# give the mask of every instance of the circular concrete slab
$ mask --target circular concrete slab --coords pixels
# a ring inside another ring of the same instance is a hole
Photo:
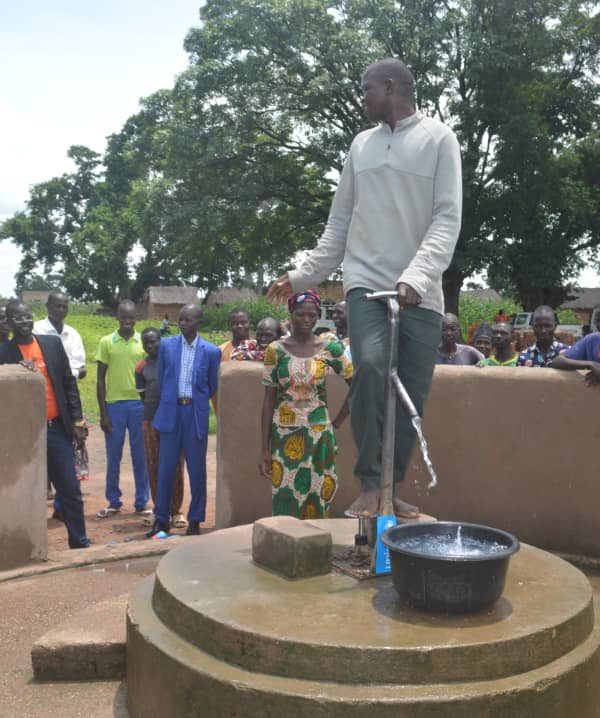
[[[347,683],[422,684],[493,680],[530,671],[564,656],[586,640],[594,627],[592,590],[585,576],[572,566],[550,554],[526,545],[511,559],[504,596],[488,611],[468,616],[431,615],[400,606],[389,577],[360,582],[348,576],[332,574],[293,582],[255,565],[251,559],[251,526],[243,526],[200,537],[170,552],[159,564],[152,599],[153,612],[167,629],[217,659],[256,672],[289,678]],[[314,522],[332,532],[334,544],[351,544],[356,522],[340,519]]]

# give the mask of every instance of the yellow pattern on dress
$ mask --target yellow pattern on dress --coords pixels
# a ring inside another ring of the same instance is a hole
[[[265,351],[264,358],[264,366],[273,366],[276,361],[276,350],[274,345],[270,344]]]
[[[315,366],[314,370],[313,375],[316,380],[320,380],[324,377],[326,369],[326,365],[324,361],[319,358],[314,361]]]
[[[321,497],[324,502],[328,502],[331,500],[336,489],[336,482],[334,478],[329,474],[325,474],[321,488]]]
[[[272,473],[271,478],[272,484],[274,488],[278,488],[281,484],[283,476],[283,466],[279,461],[273,460],[271,464]]]
[[[286,404],[282,404],[279,409],[279,423],[282,425],[289,425],[293,426],[296,422],[296,413]]]
[[[284,455],[289,459],[293,461],[298,461],[304,456],[305,450],[305,444],[304,437],[300,434],[293,434],[285,441],[284,448]]]

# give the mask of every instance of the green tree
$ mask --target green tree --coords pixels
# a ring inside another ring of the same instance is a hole
[[[110,306],[118,295],[126,295],[129,283],[127,257],[133,243],[130,229],[131,221],[125,211],[107,202],[105,186],[101,178],[101,156],[84,146],[72,146],[67,153],[77,166],[75,171],[33,186],[25,211],[19,212],[4,222],[0,229],[0,239],[10,239],[22,250],[22,259],[17,278],[17,286],[23,286],[31,274],[43,270],[44,276],[53,275],[72,297],[79,299],[98,300]]]
[[[291,250],[312,245],[321,230],[341,162],[353,135],[364,126],[358,99],[360,73],[371,60],[388,55],[402,56],[417,77],[417,106],[455,128],[463,150],[464,222],[453,262],[444,279],[447,309],[457,310],[459,291],[464,278],[491,265],[503,264],[517,242],[532,250],[524,264],[520,255],[508,264],[519,293],[525,285],[515,274],[531,266],[532,257],[540,268],[540,283],[549,289],[563,284],[577,268],[577,260],[571,261],[568,272],[556,272],[565,262],[543,261],[547,256],[569,256],[599,241],[591,229],[590,205],[594,200],[594,191],[582,203],[576,191],[567,193],[539,182],[533,195],[530,176],[554,164],[570,186],[588,190],[589,170],[573,175],[555,155],[586,137],[590,130],[599,88],[593,74],[599,51],[598,16],[588,4],[566,0],[536,0],[533,4],[514,0],[441,2],[429,0],[412,3],[394,1],[312,2],[266,0],[259,5],[249,0],[212,0],[202,9],[203,27],[191,31],[185,43],[193,63],[177,91],[191,90],[203,112],[223,118],[223,139],[234,136],[232,167],[225,162],[227,141],[206,148],[208,157],[216,159],[214,186],[222,197],[221,170],[238,179],[231,188],[243,187],[254,207],[258,196],[298,207],[302,233],[281,237]],[[538,222],[533,222],[533,209],[554,203],[550,195],[561,196],[565,215],[578,214],[568,239],[563,231],[554,231],[547,212],[540,209]],[[525,233],[517,239],[504,219],[522,222]],[[530,237],[541,233],[547,246],[543,255]],[[322,181],[321,186],[307,183],[307,169]]]
[[[27,211],[4,223],[0,237],[11,237],[24,251],[22,274],[42,265],[48,272],[62,266],[66,284],[78,296],[108,299],[128,291],[137,298],[150,283],[184,281],[209,289],[221,283],[264,282],[264,277],[288,266],[297,251],[313,247],[323,229],[340,168],[353,136],[367,126],[361,111],[359,82],[362,70],[373,60],[389,55],[402,56],[417,77],[417,107],[453,127],[462,146],[464,203],[462,229],[452,265],[443,277],[447,310],[457,311],[460,288],[465,277],[489,268],[492,281],[511,287],[526,306],[543,298],[556,303],[581,262],[582,253],[597,247],[598,166],[597,111],[600,28],[597,7],[577,0],[377,0],[208,0],[201,10],[202,26],[191,30],[185,41],[191,64],[171,89],[154,93],[108,142],[101,176],[98,156],[79,156],[77,172],[34,188]],[[127,264],[133,248],[140,260]]]

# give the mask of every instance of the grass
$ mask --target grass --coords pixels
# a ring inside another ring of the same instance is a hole
[[[116,330],[118,325],[115,317],[70,312],[66,322],[81,334],[85,349],[87,374],[85,378],[78,382],[85,416],[90,423],[98,424],[99,420],[99,415],[96,392],[97,365],[95,356],[100,338]],[[201,332],[203,338],[217,345],[227,340],[228,335],[222,332]],[[145,327],[153,326],[158,328],[159,322],[152,320],[145,320],[136,322],[136,331],[141,332]],[[211,413],[209,427],[210,434],[216,432],[216,419],[211,405]],[[45,317],[45,310],[41,309],[35,312],[35,319]]]

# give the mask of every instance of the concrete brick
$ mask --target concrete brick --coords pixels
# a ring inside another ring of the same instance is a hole
[[[90,680],[108,680],[121,678],[125,675],[126,637],[126,610],[128,593],[90,606],[42,636],[34,644],[31,651],[32,665],[35,678],[39,680],[57,681]]]
[[[252,538],[252,555],[255,562],[289,578],[304,578],[329,573],[332,544],[331,534],[308,522],[285,516],[276,516],[258,520],[254,523]]]

